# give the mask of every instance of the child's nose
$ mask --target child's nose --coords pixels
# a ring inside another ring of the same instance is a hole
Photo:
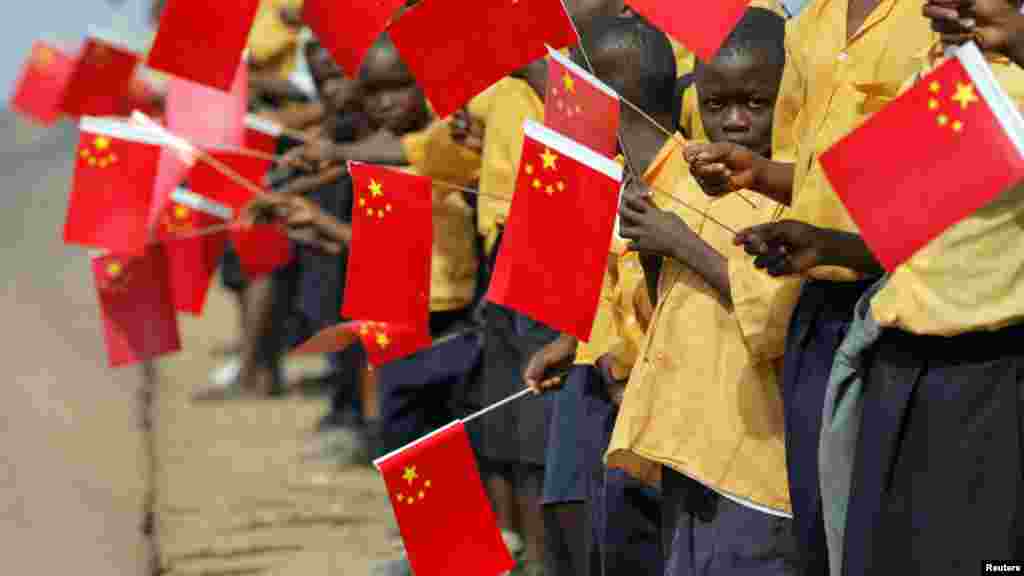
[[[745,131],[749,129],[751,125],[751,118],[749,112],[742,106],[737,105],[727,108],[724,123],[724,129],[731,131]]]

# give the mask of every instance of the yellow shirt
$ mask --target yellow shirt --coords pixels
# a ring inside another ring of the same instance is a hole
[[[889,281],[872,300],[871,310],[880,325],[926,335],[952,336],[970,331],[995,330],[1024,320],[1024,271],[1017,260],[1024,251],[1024,233],[1019,216],[1024,213],[1024,185],[1018,185],[947,230],[893,272]],[[1019,107],[1024,106],[1024,70],[1004,59],[990,60],[990,65],[999,82]]]
[[[703,279],[682,263],[666,259],[659,281],[659,299],[626,391],[607,454],[608,466],[619,468],[644,481],[657,484],[663,464],[701,482],[728,497],[782,514],[790,513],[783,435],[783,416],[776,364],[755,359],[748,353],[735,318]],[[693,179],[679,154],[666,153],[656,185],[734,229],[766,221],[775,215],[778,206],[761,196],[748,195],[758,206],[754,208],[734,194],[715,201],[707,198]],[[663,206],[677,214],[709,244],[730,259],[747,259],[741,248],[732,245],[732,234],[671,199]]]
[[[296,67],[299,30],[284,23],[280,16],[280,10],[284,8],[302,9],[302,0],[262,0],[253,24],[248,41],[248,48],[250,60],[259,67],[270,66],[277,70],[280,77],[286,80]]]
[[[431,270],[430,310],[434,312],[460,309],[470,305],[474,294],[479,264],[476,252],[472,207],[466,202],[462,194],[441,182],[463,184],[466,176],[459,174],[460,168],[471,174],[478,164],[472,161],[478,155],[451,142],[448,122],[436,121],[423,131],[405,136],[401,142],[411,163],[409,171],[436,179],[433,190],[433,240]],[[456,159],[460,164],[451,161]]]
[[[508,77],[495,84],[482,100],[486,104],[484,146],[479,183],[480,195],[477,207],[479,232],[486,240],[486,246],[488,253],[492,249],[497,235],[498,226],[504,224],[515,188],[524,138],[523,123],[528,119],[543,123],[544,104],[542,100],[525,80]],[[508,198],[507,202],[496,198]]]

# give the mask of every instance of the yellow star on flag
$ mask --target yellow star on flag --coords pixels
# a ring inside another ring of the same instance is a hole
[[[541,155],[541,159],[543,163],[543,168],[546,169],[556,170],[557,168],[556,163],[558,156],[550,151],[551,150],[546,147],[544,151]]]
[[[563,77],[563,83],[568,93],[575,94],[575,81],[573,77],[566,71]]]
[[[402,478],[408,482],[411,485],[418,477],[417,471],[415,466],[405,467]]]
[[[115,278],[119,276],[123,270],[122,265],[116,261],[108,263],[106,269],[107,273],[111,278]]]
[[[937,81],[933,80],[929,85],[929,90],[934,93],[938,93],[941,89],[941,84]]]
[[[382,185],[375,180],[371,179],[369,186],[372,198],[383,196]]]
[[[382,348],[386,348],[390,344],[390,340],[386,333],[381,332],[376,335],[376,342],[378,346]]]
[[[177,219],[183,220],[189,217],[190,211],[188,207],[183,205],[176,205],[174,210],[174,214]]]
[[[960,104],[962,109],[966,109],[971,103],[978,102],[978,98],[975,93],[973,85],[969,83],[965,84],[961,83],[957,83],[955,94],[952,96],[952,100]]]
[[[97,150],[102,151],[106,150],[110,147],[110,142],[109,138],[99,136],[94,139],[94,146]]]

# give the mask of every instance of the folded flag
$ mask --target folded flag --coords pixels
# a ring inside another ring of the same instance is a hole
[[[866,243],[886,269],[892,270],[937,236],[1024,179],[1024,119],[1000,85],[976,45],[970,42],[881,110],[819,157],[819,161],[830,183],[857,224]],[[907,143],[906,135],[913,135],[913,142]]]
[[[407,12],[391,27],[390,34],[403,59],[424,91],[439,117],[449,116],[473,97],[508,74],[545,55],[545,44],[559,49],[577,43],[573,25],[560,0],[496,0],[484,2],[467,2],[463,0],[432,0],[418,4]]]
[[[489,501],[484,491],[474,455],[463,423],[458,421],[373,462],[384,478],[412,570],[418,576],[445,576],[453,574],[471,574],[479,576],[495,576],[506,572],[515,565],[503,540]]]
[[[282,132],[281,127],[272,121],[258,116],[254,114],[248,114],[245,119],[245,132],[242,147],[247,149],[259,151],[268,154],[274,154],[277,150],[277,142]]]
[[[405,4],[405,0],[381,0],[359,3],[353,2],[342,5],[330,0],[306,0],[303,4],[303,18],[320,42],[348,76],[356,77],[366,51],[386,28],[395,12]]]
[[[184,188],[178,188],[172,196],[172,200],[161,213],[157,236],[158,240],[164,243],[167,256],[172,297],[176,311],[197,315],[201,314],[212,279],[225,249],[228,235],[226,231],[209,234],[199,234],[205,230],[231,219],[232,211],[227,206],[219,205]]]
[[[246,63],[240,63],[234,76],[235,80],[227,93],[184,79],[172,77],[168,80],[165,110],[167,129],[198,147],[214,147],[218,146],[241,147],[245,139],[248,98],[248,73]]]
[[[70,116],[113,116],[123,114],[125,99],[130,92],[136,69],[140,59],[138,54],[95,38],[88,38],[82,49],[75,67],[64,90],[62,106],[64,113]]]
[[[544,125],[578,142],[605,156],[614,158],[618,150],[618,132],[620,107],[619,96],[608,86],[557,51],[548,47],[549,57],[547,91],[545,102]]]
[[[76,60],[45,42],[37,41],[33,46],[30,56],[26,62],[17,81],[9,105],[11,109],[28,117],[45,126],[51,125],[60,118],[62,111],[62,102],[65,89],[75,68]]]
[[[236,74],[243,59],[243,52],[260,4],[260,0],[237,0],[230,2],[209,2],[205,0],[168,0],[160,21],[159,27],[147,61],[149,67],[223,91],[228,91],[235,80]]]
[[[298,355],[324,355],[342,351],[357,340],[361,342],[367,354],[369,365],[374,366],[381,366],[390,362],[410,355],[432,345],[432,339],[426,327],[417,327],[366,321],[342,322],[321,331],[295,349],[292,353]]]
[[[170,289],[166,253],[161,245],[155,244],[147,247],[143,255],[133,256],[105,255],[92,258],[92,268],[98,294],[109,363],[113,367],[141,362],[151,358],[180,350],[180,337]]]
[[[702,61],[709,62],[716,54],[724,42],[743,16],[751,0],[717,0],[713,2],[675,2],[663,0],[629,0],[629,6],[667,34],[680,42],[694,53]]]
[[[584,341],[588,341],[597,308],[617,211],[622,168],[613,161],[534,122],[528,121],[524,125],[525,137],[515,192],[487,297],[489,301],[514,309],[561,332],[569,333]]]
[[[351,162],[349,168],[355,193],[352,222],[352,238],[349,253],[342,316],[352,319],[394,323],[417,327],[428,326],[433,229],[432,224],[432,179],[380,166]]]
[[[149,215],[162,145],[166,143],[161,134],[147,128],[115,120],[86,117],[81,120],[79,142],[76,152],[76,161],[63,238],[66,243],[106,249],[116,253],[141,254],[149,238]]]

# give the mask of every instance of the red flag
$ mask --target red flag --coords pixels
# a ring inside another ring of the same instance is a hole
[[[1024,178],[1024,120],[995,77],[976,46],[971,43],[958,51],[956,59],[951,57],[819,157],[822,168],[876,257],[890,271],[949,227],[979,209]]]
[[[348,165],[355,193],[352,223],[352,238],[349,254],[342,316],[354,319],[396,323],[417,327],[428,326],[432,244],[432,184],[431,179],[384,167],[353,162]]]
[[[571,334],[584,341],[588,340],[597,308],[616,216],[622,168],[615,162],[529,120],[524,126],[525,136],[517,185],[487,298],[493,302],[516,310],[559,331]]]
[[[16,84],[15,89],[10,101],[10,108],[44,125],[51,125],[62,115],[61,106],[65,89],[76,64],[75,59],[63,53],[57,49],[43,42],[36,42]]]
[[[180,350],[180,338],[169,283],[166,255],[163,246],[150,244],[143,255],[131,257],[108,255],[94,258],[92,264],[104,327],[104,333],[110,365],[114,367],[134,363]]]
[[[547,127],[568,137],[607,157],[616,157],[618,148],[619,97],[611,88],[558,52],[549,48],[550,59],[548,69],[547,94],[545,100],[544,122]]]
[[[510,73],[545,55],[544,44],[559,48],[575,44],[577,40],[572,23],[565,11],[561,0],[497,0],[470,2],[463,0],[432,0],[421,3],[404,14],[391,28],[391,37],[439,117],[449,116],[474,96]]]
[[[168,0],[162,16],[157,34],[149,54],[148,67],[224,91],[229,90],[235,78],[261,0],[237,0],[230,2],[209,2],[205,0]]]
[[[232,211],[228,208],[197,195],[183,188],[179,188],[172,197],[172,202],[161,212],[157,238],[164,243],[167,255],[173,301],[176,310],[198,316],[202,311],[211,282],[225,248],[228,236],[226,231],[212,234],[197,235],[197,233],[231,219]]]
[[[716,0],[712,2],[677,2],[662,0],[629,0],[628,5],[642,15],[654,25],[686,46],[702,61],[709,62],[741,19],[747,8],[750,0]]]
[[[242,147],[247,149],[259,151],[269,154],[274,154],[277,150],[277,141],[282,131],[280,126],[273,122],[253,114],[248,114],[245,119],[245,133]]]
[[[395,12],[405,4],[405,0],[378,0],[371,2],[353,2],[343,5],[330,0],[306,0],[303,4],[303,21],[307,23],[318,39],[348,76],[357,76],[363,58],[367,50],[385,29]]]
[[[123,113],[125,98],[130,92],[139,56],[135,53],[91,37],[86,41],[64,92],[62,106],[65,113],[71,116],[114,116]]]
[[[379,366],[410,355],[431,345],[433,341],[426,328],[384,323],[356,321],[341,323],[321,331],[295,349],[292,354],[301,355],[323,355],[341,351],[359,339],[367,353],[370,366]]]
[[[149,214],[163,139],[161,135],[145,128],[114,120],[85,117],[80,124],[79,146],[76,151],[76,163],[64,232],[64,241],[68,243],[107,249],[116,253],[141,254],[149,238]]]
[[[231,230],[230,237],[246,275],[254,278],[268,274],[290,262],[292,256],[290,240],[276,225],[258,225],[251,227]],[[256,193],[236,183],[205,162],[198,162],[188,178],[193,192],[230,208],[236,219]],[[270,167],[270,161],[231,151],[207,151],[208,154],[229,167],[245,179],[258,185]]]
[[[417,576],[448,576],[454,574],[471,574],[475,576],[495,576],[511,569],[515,565],[504,543],[489,501],[484,491],[474,455],[463,422],[455,422],[393,453],[376,460],[375,464],[383,476],[398,523],[412,570]]]

